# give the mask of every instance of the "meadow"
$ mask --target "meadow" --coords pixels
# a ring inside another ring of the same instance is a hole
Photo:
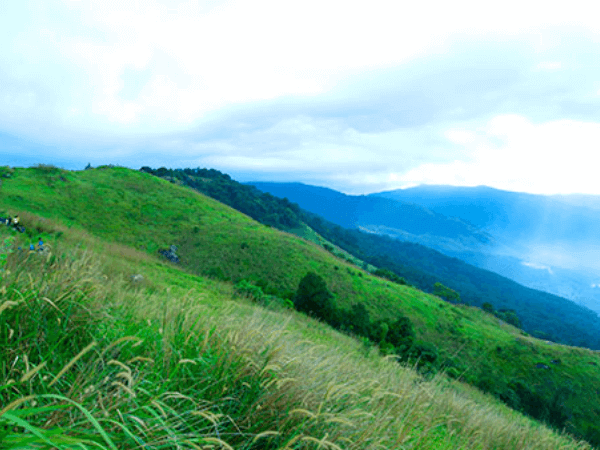
[[[599,355],[585,349],[549,344],[531,337],[477,308],[451,305],[434,296],[375,277],[310,242],[264,226],[227,207],[190,190],[147,175],[116,167],[74,173],[44,167],[14,171],[1,186],[0,213],[19,213],[29,232],[22,235],[2,226],[0,233],[5,240],[0,310],[0,441],[5,448],[404,448],[442,449],[591,448],[587,445],[507,408],[494,389],[535,386],[531,393],[556,395],[556,404],[567,417],[562,426],[578,434],[594,433]],[[400,364],[393,355],[382,356],[376,345],[330,327],[278,303],[266,307],[236,293],[233,285],[243,279],[253,281],[284,296],[296,289],[302,276],[311,269],[321,273],[340,304],[364,303],[372,317],[410,316],[419,339],[438,346],[440,369],[420,374],[410,361]],[[182,265],[174,265],[161,259],[156,250],[177,243]],[[46,253],[21,251],[40,236],[46,243]],[[464,381],[495,394],[488,396]],[[536,369],[542,361],[552,369]]]

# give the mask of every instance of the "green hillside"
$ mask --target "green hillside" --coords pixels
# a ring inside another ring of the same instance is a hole
[[[6,324],[0,331],[1,406],[38,392],[31,387],[10,388],[9,380],[27,384],[30,367],[18,376],[14,374],[18,352],[35,349],[39,357],[32,367],[47,360],[56,378],[61,360],[51,363],[46,352],[71,351],[71,359],[89,343],[82,336],[91,336],[100,348],[124,336],[148,333],[147,342],[162,341],[161,348],[142,345],[128,356],[135,359],[142,350],[163,361],[142,386],[149,403],[159,395],[151,392],[160,379],[175,383],[181,377],[193,376],[171,361],[174,351],[179,359],[221,365],[222,379],[196,379],[193,386],[205,384],[207,389],[185,391],[186,398],[210,394],[219,407],[204,415],[203,429],[225,429],[233,448],[308,448],[322,439],[343,448],[400,448],[580,448],[507,411],[500,403],[438,375],[426,383],[391,360],[378,357],[376,348],[365,339],[358,342],[280,306],[268,311],[234,296],[233,285],[245,280],[278,297],[290,299],[307,272],[320,273],[341,309],[364,304],[372,321],[408,316],[415,330],[416,340],[427,344],[436,356],[420,370],[430,378],[442,370],[559,429],[564,429],[595,444],[600,444],[600,356],[589,350],[552,344],[531,337],[477,308],[452,305],[412,287],[399,285],[373,276],[304,239],[267,227],[206,196],[142,172],[110,167],[71,173],[50,167],[32,169],[16,169],[1,181],[0,215],[19,213],[28,233],[16,235],[24,247],[41,235],[55,251],[56,260],[40,268],[37,260],[18,262],[19,251],[10,256],[11,272],[5,302],[14,300],[1,315]],[[63,349],[71,338],[35,345],[38,333],[23,331],[16,343],[11,340],[16,328],[9,320],[18,320],[24,328],[39,326],[27,321],[24,299],[37,299],[38,314],[54,314],[51,304],[62,299],[79,319],[91,314],[92,319],[74,321],[85,331],[73,331],[73,343]],[[92,277],[83,272],[80,283],[67,274],[70,248],[103,253],[108,263]],[[264,426],[253,421],[265,385],[283,386],[289,378],[292,387],[284,394],[271,393]],[[8,436],[24,416],[0,407],[0,438]],[[427,402],[403,404],[392,419],[384,413],[392,398],[425,395]],[[176,244],[181,263],[175,266],[160,258],[157,250]],[[274,431],[272,447],[251,441],[265,431]],[[227,388],[244,397],[237,408],[224,399]],[[199,346],[205,350],[215,334],[215,352],[192,357]],[[51,280],[58,277],[52,292],[36,280]],[[492,408],[495,425],[483,418],[485,408]],[[145,279],[139,286],[130,281],[130,276],[140,273]],[[283,419],[298,415],[301,426]],[[202,445],[225,446],[217,441],[204,440]],[[148,410],[136,405],[142,413],[161,421]],[[63,296],[60,287],[78,285]],[[44,395],[53,395],[52,387],[44,383]],[[428,402],[437,412],[422,410]],[[96,430],[94,421],[80,419]],[[166,391],[180,387],[166,383]],[[482,410],[474,404],[486,400]],[[219,410],[219,426],[213,416]],[[235,388],[218,385],[231,382]],[[303,429],[301,438],[293,429]]]
[[[254,186],[239,183],[227,175],[213,169],[152,169],[144,166],[141,170],[180,185],[191,187],[250,216],[261,223],[320,242],[328,249],[333,244],[337,246],[335,253],[341,255],[340,248],[355,257],[350,259],[362,265],[368,264],[391,271],[411,284],[426,292],[434,293],[434,285],[439,282],[458,292],[462,302],[481,307],[488,302],[497,311],[511,310],[515,313],[522,329],[539,338],[565,344],[599,350],[600,346],[600,319],[597,313],[566,299],[544,292],[528,288],[500,275],[474,266],[418,244],[402,241],[386,236],[343,228],[301,208],[287,199],[275,197],[267,192],[261,192]],[[344,212],[348,205],[343,194],[322,188],[300,185],[275,185],[285,187],[272,192],[288,193],[294,199],[303,199],[302,205],[320,205],[316,210],[322,211],[329,206],[328,217],[339,217],[338,224],[345,223],[354,214],[352,210]],[[418,220],[411,212],[392,208],[392,215],[403,217],[415,225]],[[451,229],[441,222],[419,226]],[[319,234],[320,238],[313,239],[306,225]]]

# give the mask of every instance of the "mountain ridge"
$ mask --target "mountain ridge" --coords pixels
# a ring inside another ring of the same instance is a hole
[[[485,186],[475,188],[436,185],[410,188],[381,194],[390,199],[401,196],[400,201],[416,204],[434,211],[451,221],[450,216],[454,217],[489,237],[487,243],[477,239],[464,239],[459,233],[446,237],[433,233],[418,235],[407,231],[400,220],[391,226],[377,222],[378,216],[362,216],[363,222],[358,224],[363,230],[388,235],[401,240],[419,243],[487,270],[498,273],[531,288],[540,289],[556,295],[565,296],[600,313],[600,289],[592,287],[598,284],[600,279],[596,254],[600,252],[600,237],[595,229],[596,217],[600,221],[600,212],[586,207],[588,217],[578,221],[587,223],[581,230],[588,233],[586,239],[575,239],[565,243],[564,239],[576,234],[578,220],[562,227],[558,224],[562,219],[559,213],[543,213],[544,205],[558,205],[563,217],[569,211],[580,209],[553,198],[544,198],[545,204],[536,207],[534,216],[527,213],[526,208],[540,196],[502,191]],[[314,202],[306,201],[306,193],[311,191],[305,187],[293,193],[296,185],[290,184],[281,186],[276,183],[261,183],[261,187],[267,191],[291,198],[307,209],[322,214],[324,207],[314,207]],[[328,219],[342,226],[339,214],[329,214]],[[460,208],[456,208],[452,201],[451,193],[457,193]],[[516,214],[515,224],[507,226]],[[517,233],[510,233],[511,227],[519,229]],[[512,207],[505,207],[509,199]],[[538,270],[549,271],[551,276]],[[468,212],[461,216],[461,209]],[[378,193],[366,197],[378,197]],[[580,267],[585,262],[587,267]]]

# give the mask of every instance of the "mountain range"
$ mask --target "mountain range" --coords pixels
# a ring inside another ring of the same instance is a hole
[[[600,313],[600,261],[597,257],[600,252],[600,232],[597,226],[600,221],[600,198],[592,196],[547,196],[503,191],[487,187],[422,186],[361,196],[351,196],[330,189],[295,183],[254,182],[249,183],[261,190],[297,203],[303,208],[342,226],[388,236],[403,241],[418,243],[487,270],[503,275],[523,285],[568,298]]]
[[[516,315],[523,329],[537,337],[547,340],[596,349],[600,349],[600,317],[591,310],[566,299],[542,291],[530,289],[495,273],[480,268],[420,244],[403,241],[381,234],[342,227],[322,217],[302,209],[297,204],[261,191],[255,187],[241,184],[227,175],[213,169],[152,169],[144,166],[141,170],[176,184],[190,187],[232,207],[266,225],[295,234],[318,244],[339,257],[370,271],[378,269],[392,279],[413,285],[426,292],[434,293],[436,283],[440,283],[456,292],[461,303],[481,307],[487,303],[497,310]],[[227,276],[228,266],[210,268],[210,272]],[[269,290],[271,286],[263,283],[262,288]]]

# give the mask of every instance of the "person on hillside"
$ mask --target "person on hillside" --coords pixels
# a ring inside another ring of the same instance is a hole
[[[10,215],[9,215],[5,222],[6,226],[10,226],[12,222],[12,219]]]
[[[44,244],[41,238],[41,236],[38,241],[38,250],[39,252],[43,252],[44,250],[44,246],[43,246]]]
[[[30,249],[30,253],[35,251],[35,247],[33,243],[31,243],[30,246],[29,251]]]
[[[19,225],[20,220],[18,215],[16,215],[12,220],[12,224],[14,228],[17,228]]]

